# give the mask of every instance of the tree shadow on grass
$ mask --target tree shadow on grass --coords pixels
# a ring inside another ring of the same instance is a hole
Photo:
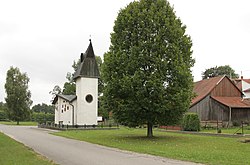
[[[177,141],[185,139],[182,137],[167,135],[159,135],[151,137],[144,136],[140,135],[123,135],[116,138],[122,139],[128,141],[148,141],[155,142],[153,141],[158,142],[165,141],[169,142],[179,140]]]

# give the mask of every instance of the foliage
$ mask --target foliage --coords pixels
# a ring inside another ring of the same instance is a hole
[[[200,131],[200,121],[198,115],[199,114],[193,113],[186,113],[183,118],[183,121],[182,126],[184,131]]]
[[[0,121],[4,121],[7,120],[7,116],[5,112],[0,110]]]
[[[57,94],[61,94],[62,92],[61,88],[59,88],[61,87],[57,85],[55,86],[54,86],[53,90],[48,93],[52,95],[52,101],[56,96]]]
[[[33,112],[37,112],[40,113],[38,112],[49,113],[54,114],[54,106],[45,104],[46,103],[41,103],[43,104],[38,104],[33,106],[32,109]]]
[[[118,130],[108,130],[104,131],[100,130],[90,131],[65,131],[54,133],[54,134],[66,137],[85,141],[97,144],[136,152],[143,153],[165,157],[174,159],[190,161],[204,164],[217,165],[219,164],[222,165],[250,164],[250,156],[249,158],[250,149],[249,145],[238,142],[238,138],[230,138],[199,135],[194,135],[182,134],[158,131],[155,131],[155,138],[151,138],[143,137],[145,133],[146,129],[135,129],[121,128]]]
[[[96,56],[96,58],[95,56],[96,60],[100,74],[100,78],[98,80],[98,96],[101,96],[102,92],[103,94],[104,84],[102,76],[102,64],[103,64],[102,60],[100,56]]]
[[[105,119],[109,119],[109,113],[108,109],[105,105],[104,103],[106,102],[103,101],[104,97],[102,96],[100,96],[98,100],[98,116],[101,116]]]
[[[7,108],[5,103],[1,102],[0,103],[0,121],[3,121],[8,119],[7,115],[6,111],[7,113]]]
[[[49,113],[45,113],[41,112],[39,113],[36,112],[32,113],[31,121],[32,119],[32,121],[41,122],[39,123],[44,122],[53,122],[54,120],[54,114]]]
[[[230,65],[224,65],[226,66],[221,66],[217,67],[217,66],[207,69],[203,72],[202,73],[202,79],[205,79],[213,77],[221,76],[225,75],[233,79],[237,78],[240,76],[234,72],[236,71],[229,66]]]
[[[241,126],[241,121],[237,120],[233,120],[232,122],[233,126],[237,127]]]
[[[21,73],[19,69],[18,68],[10,67],[10,68],[7,72],[5,88],[7,95],[5,99],[7,107],[7,112],[8,118],[12,120],[17,121],[17,124],[22,120],[28,119],[30,115],[30,107],[32,103],[31,99],[31,93],[28,89],[29,78],[28,77],[26,73]]]
[[[46,158],[36,154],[36,153],[27,147],[20,143],[19,143],[12,139],[2,133],[0,133],[0,154],[1,152],[0,160],[0,164],[5,165],[12,165],[16,164],[21,165],[52,165],[55,164],[46,159]]]
[[[165,125],[177,123],[182,118],[183,113],[189,108],[192,92],[192,88],[193,80],[190,68],[194,65],[194,61],[191,56],[192,52],[191,50],[192,44],[190,37],[184,33],[186,28],[182,23],[181,20],[175,16],[173,9],[167,1],[163,0],[142,0],[132,2],[125,8],[120,10],[111,35],[111,44],[109,50],[104,56],[104,60],[102,73],[105,86],[104,91],[104,100],[109,110],[112,110],[115,119],[122,124],[130,126],[134,126],[144,124],[148,124],[148,136],[152,136],[152,126],[155,124],[161,124]]]

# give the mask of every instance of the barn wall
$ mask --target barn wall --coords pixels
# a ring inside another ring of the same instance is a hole
[[[188,110],[190,112],[197,113],[201,121],[204,121],[209,120],[209,104],[210,96],[208,96],[206,97],[199,102],[193,106]]]
[[[241,93],[237,87],[227,78],[226,77],[212,90],[211,95],[211,96],[215,96],[230,97],[241,97]]]
[[[242,108],[232,108],[232,121],[245,121],[243,122],[247,121],[250,122],[250,109]]]
[[[229,119],[229,109],[228,107],[223,105],[216,101],[212,99],[211,100],[211,105],[210,120],[226,121],[230,120]]]

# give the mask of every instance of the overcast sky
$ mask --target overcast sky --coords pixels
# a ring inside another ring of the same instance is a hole
[[[55,85],[63,86],[67,72],[73,72],[72,67],[73,61],[78,59],[81,52],[85,52],[89,43],[90,34],[93,46],[96,55],[102,56],[108,50],[110,43],[110,36],[115,20],[120,9],[125,7],[131,0],[93,0],[89,1],[79,0],[5,0],[0,0],[0,103],[6,96],[4,86],[6,79],[6,75],[7,71],[11,66],[18,67],[22,72],[26,72],[30,79],[29,88],[32,94],[33,105],[40,103],[50,104],[52,96],[49,93]],[[187,33],[191,36],[193,43],[193,57],[196,61],[193,71],[194,80],[197,81],[201,79],[201,72],[211,67],[223,65],[230,65],[240,76],[242,71],[244,78],[250,78],[250,68],[249,61],[250,49],[249,45],[250,33],[250,1],[248,0],[187,0],[170,0],[171,5],[173,5],[177,15],[187,27]]]

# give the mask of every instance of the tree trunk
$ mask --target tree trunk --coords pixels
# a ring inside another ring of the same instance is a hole
[[[19,125],[19,120],[17,120],[17,125]]]
[[[147,123],[147,137],[151,138],[152,136],[153,138],[153,124],[149,123]]]

